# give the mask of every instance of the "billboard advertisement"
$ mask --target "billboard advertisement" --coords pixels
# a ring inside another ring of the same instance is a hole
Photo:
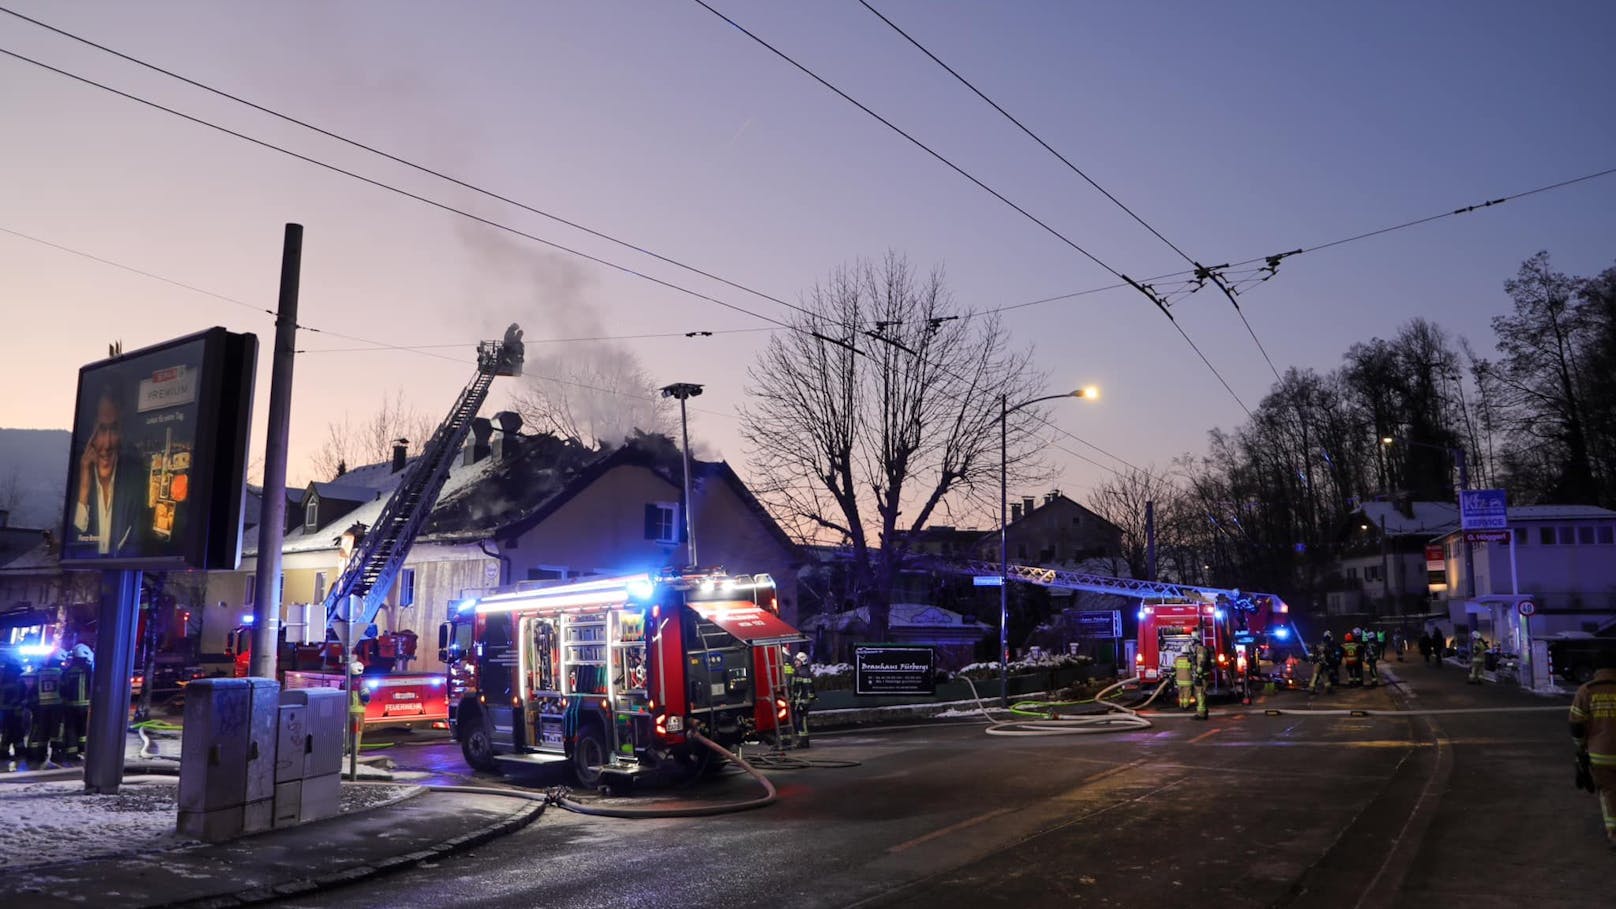
[[[256,337],[215,328],[81,367],[79,375],[63,525],[62,564],[75,567],[118,568],[235,568],[239,559],[242,509],[245,490],[246,438],[251,411]]]

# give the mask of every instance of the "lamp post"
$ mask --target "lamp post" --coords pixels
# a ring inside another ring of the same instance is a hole
[[[1380,440],[1381,444],[1388,447],[1394,444],[1403,444],[1411,446],[1428,448],[1445,452],[1452,459],[1459,476],[1459,498],[1463,499],[1461,493],[1469,488],[1466,453],[1463,448],[1446,446],[1409,440],[1401,437],[1389,436],[1382,436]],[[1466,588],[1469,597],[1475,597],[1473,554],[1467,542],[1465,548]],[[1463,530],[1461,519],[1461,535]]]
[[[660,389],[663,396],[678,398],[680,405],[683,446],[683,497],[682,506],[684,529],[688,544],[688,555],[689,567],[693,569],[698,566],[696,540],[693,530],[690,459],[686,405],[687,398],[701,395],[704,386],[692,383],[674,383]]]
[[[1001,413],[1001,459],[1000,470],[1001,490],[1000,537],[1001,549],[1000,602],[1001,607],[1000,660],[1001,706],[1008,709],[1008,592],[1007,493],[1007,419],[1010,414],[1032,405],[1048,401],[1070,398],[1097,399],[1100,391],[1092,385],[1068,393],[1045,396],[1025,401],[1013,406],[1008,405],[1007,395],[1000,393]]]

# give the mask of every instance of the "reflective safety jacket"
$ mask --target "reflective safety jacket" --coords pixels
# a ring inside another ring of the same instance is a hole
[[[62,670],[56,666],[44,666],[36,672],[33,702],[37,705],[43,707],[52,707],[59,706],[62,700],[61,696]]]
[[[1362,648],[1362,644],[1356,641],[1346,641],[1341,645],[1341,649],[1343,656],[1343,662],[1347,665],[1355,665],[1358,663]]]
[[[1597,777],[1602,767],[1604,774],[1616,775],[1616,669],[1599,669],[1591,681],[1581,686],[1575,694],[1570,710],[1570,721],[1572,736],[1580,748],[1586,750]]]
[[[66,705],[76,707],[86,707],[90,705],[91,669],[90,665],[82,660],[75,659],[68,663],[62,674],[62,700]]]

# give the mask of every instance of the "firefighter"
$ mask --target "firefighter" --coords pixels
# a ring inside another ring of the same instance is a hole
[[[27,719],[26,704],[27,688],[22,676],[21,666],[9,659],[0,663],[0,761],[10,761],[13,757],[20,758],[25,756]]]
[[[1341,646],[1342,662],[1346,671],[1346,686],[1361,685],[1363,681],[1361,660],[1363,644],[1358,634],[1347,632],[1344,636]]]
[[[787,669],[790,703],[790,711],[796,748],[809,748],[810,740],[808,722],[807,718],[812,704],[816,698],[810,661],[807,652],[797,652],[792,665]]]
[[[350,695],[349,712],[349,727],[352,746],[352,754],[357,758],[360,752],[366,711],[366,704],[369,699],[369,693],[361,682],[365,664],[356,658],[349,665],[350,678],[349,683]]]
[[[1314,645],[1311,652],[1311,658],[1314,665],[1314,672],[1309,688],[1309,694],[1317,694],[1322,685],[1325,693],[1334,693],[1334,676],[1331,668],[1333,641],[1331,633],[1325,630],[1321,641]]]
[[[53,661],[46,661],[35,673],[34,684],[29,703],[32,719],[27,754],[32,762],[45,762],[48,746],[59,753],[61,745],[62,721],[62,700],[61,696],[62,670],[59,664]]]
[[[1382,654],[1382,645],[1376,633],[1372,631],[1367,633],[1362,652],[1363,662],[1363,683],[1365,687],[1377,687],[1379,683],[1377,664]]]
[[[1192,643],[1178,650],[1174,660],[1174,677],[1178,700],[1179,709],[1189,709],[1193,704],[1194,691],[1193,686],[1193,680]]]
[[[85,752],[90,702],[90,692],[94,657],[92,649],[88,645],[80,643],[73,648],[64,667],[62,679],[63,754],[69,757],[82,756]]]
[[[1207,689],[1210,680],[1211,664],[1211,653],[1201,640],[1195,639],[1189,648],[1192,671],[1192,683],[1194,691],[1195,720],[1208,720]]]
[[[1484,680],[1483,673],[1485,667],[1486,643],[1478,631],[1472,631],[1470,645],[1470,673],[1466,684],[1482,684]]]
[[[1616,848],[1616,652],[1608,651],[1597,658],[1595,676],[1577,690],[1570,708],[1570,729],[1577,751],[1579,785],[1594,790],[1599,800],[1606,838],[1611,848]]]

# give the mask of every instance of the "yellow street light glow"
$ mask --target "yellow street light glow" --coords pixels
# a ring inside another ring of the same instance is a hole
[[[1091,385],[1081,388],[1076,394],[1076,396],[1088,400],[1097,400],[1100,396],[1100,389],[1096,386]]]

